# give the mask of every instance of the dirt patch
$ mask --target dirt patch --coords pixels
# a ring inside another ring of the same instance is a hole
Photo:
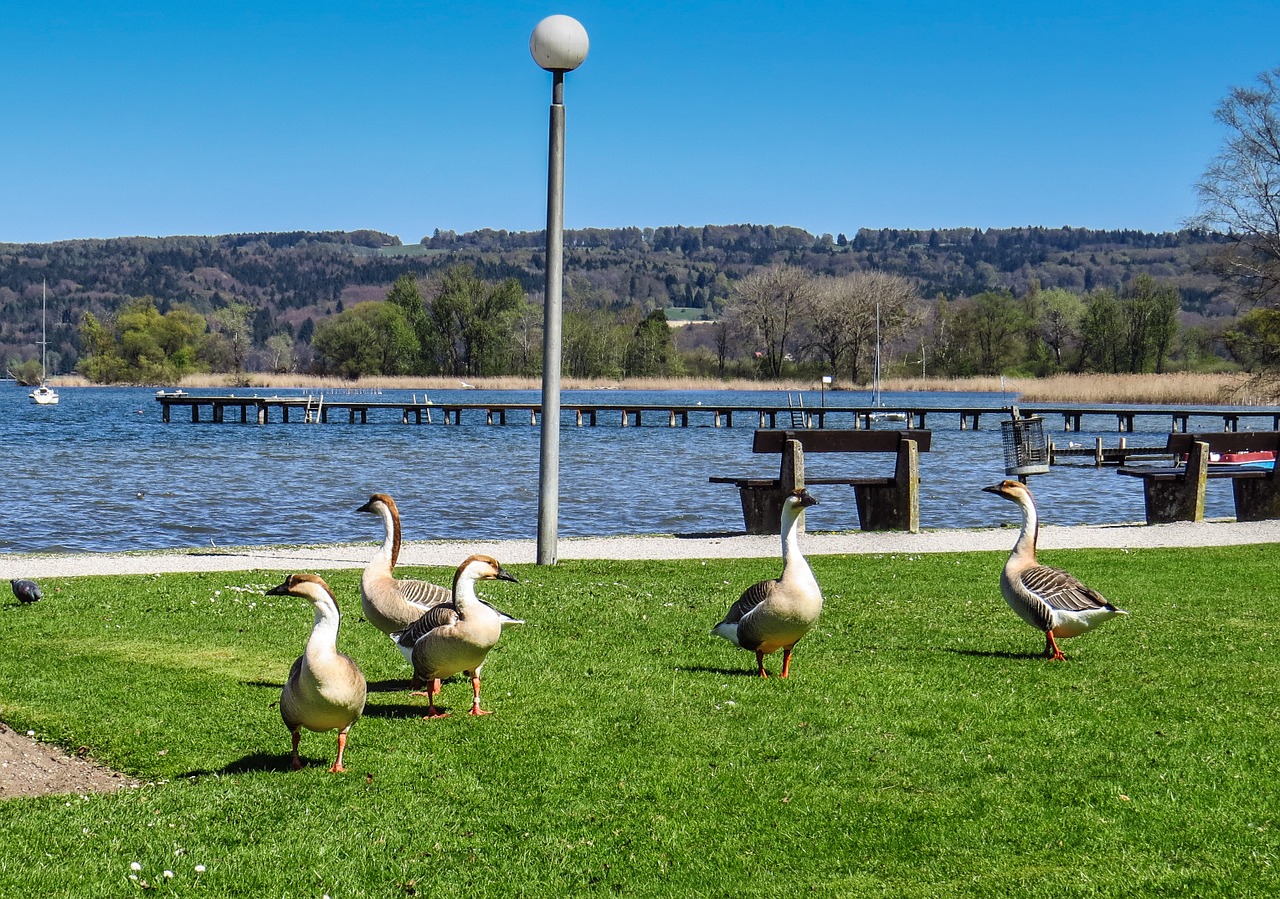
[[[4,799],[61,794],[81,794],[93,792],[107,792],[138,785],[137,781],[47,744],[41,743],[0,723],[0,800]]]

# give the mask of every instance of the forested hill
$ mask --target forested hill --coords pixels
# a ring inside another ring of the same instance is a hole
[[[752,225],[572,230],[565,234],[566,301],[591,307],[681,308],[684,316],[714,316],[731,293],[733,281],[755,267],[784,262],[826,275],[875,268],[914,279],[923,297],[962,297],[993,288],[1023,293],[1033,281],[1078,292],[1123,285],[1140,272],[1177,285],[1187,311],[1210,312],[1218,281],[1195,270],[1198,261],[1227,241],[1223,236],[1197,230],[1158,234],[1065,228],[906,230],[861,230],[852,236],[813,235],[793,227]],[[405,273],[426,277],[458,262],[470,263],[484,279],[516,277],[530,294],[540,294],[543,275],[543,233],[484,230],[462,234],[440,231],[412,246],[377,231],[264,233],[215,236],[76,240],[45,244],[0,244],[0,357],[28,356],[39,335],[42,280],[48,287],[50,352],[74,358],[73,342],[83,312],[109,317],[127,297],[152,296],[162,311],[182,303],[206,314],[238,301],[256,308],[255,335],[266,335],[281,321],[296,330],[360,301],[383,298],[395,279]]]

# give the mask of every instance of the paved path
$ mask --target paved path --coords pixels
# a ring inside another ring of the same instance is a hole
[[[237,571],[241,570],[308,571],[363,568],[375,550],[372,544],[305,546],[211,548],[165,552],[46,555],[38,554],[0,554],[0,578],[36,578],[199,571]],[[1163,525],[1128,524],[1104,526],[1042,527],[1039,542],[1041,550],[1076,548],[1107,548],[1122,549],[1280,543],[1280,521],[1249,523],[1214,521]],[[682,536],[563,538],[558,543],[558,559],[678,559],[771,557],[780,554],[779,538],[737,535],[690,535]],[[1016,537],[1016,527],[930,531],[912,535],[898,532],[807,534],[801,538],[806,555],[920,553],[980,550],[1009,551]],[[484,552],[508,564],[533,564],[536,560],[536,542],[529,540],[457,542],[415,542],[403,544],[399,565],[453,567],[472,552]]]

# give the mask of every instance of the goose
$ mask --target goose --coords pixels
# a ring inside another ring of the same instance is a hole
[[[1038,564],[1036,554],[1039,523],[1036,507],[1030,489],[1017,480],[1006,480],[982,489],[1015,503],[1021,508],[1023,515],[1022,529],[1002,572],[1000,584],[1004,599],[1025,623],[1046,633],[1045,656],[1052,662],[1066,659],[1055,639],[1079,636],[1107,620],[1128,613],[1116,607],[1097,592],[1063,570]]]
[[[401,544],[401,524],[397,507],[391,496],[377,492],[356,511],[381,516],[384,526],[384,540],[380,549],[365,569],[361,581],[361,600],[363,614],[377,629],[388,635],[403,631],[434,606],[452,601],[450,589],[420,580],[398,579],[393,575]]]
[[[469,715],[491,714],[480,707],[480,672],[488,653],[499,640],[505,623],[518,621],[477,598],[474,583],[485,578],[518,582],[498,561],[487,555],[476,554],[469,557],[457,568],[453,582],[453,600],[431,608],[407,629],[392,636],[413,667],[415,682],[428,684],[427,691],[416,691],[411,695],[425,695],[429,697],[428,711],[423,720],[448,715],[437,709],[434,700],[441,688],[441,680],[461,672],[468,674],[472,680],[473,700]]]
[[[711,634],[722,637],[737,646],[755,652],[759,677],[767,677],[763,657],[780,649],[784,650],[781,677],[788,678],[792,652],[796,643],[815,626],[823,607],[823,597],[819,586],[799,547],[799,518],[804,509],[819,502],[806,489],[798,488],[784,499],[781,518],[783,571],[779,578],[759,582],[746,589],[720,622],[712,628]]]
[[[40,586],[35,581],[27,579],[12,579],[10,583],[12,591],[17,599],[23,604],[33,603],[39,601],[42,597],[42,592]]]
[[[304,654],[296,659],[291,668],[280,698],[280,713],[292,736],[292,765],[294,770],[300,770],[299,746],[302,727],[319,733],[337,729],[337,758],[329,772],[344,772],[343,759],[349,730],[360,717],[365,706],[367,686],[365,677],[354,660],[336,650],[336,639],[341,615],[332,591],[320,577],[310,574],[292,574],[281,584],[267,591],[267,595],[294,596],[309,600],[315,608],[315,620]]]

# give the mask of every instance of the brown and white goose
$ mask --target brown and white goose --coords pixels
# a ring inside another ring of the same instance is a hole
[[[449,589],[422,580],[398,579],[393,575],[401,547],[401,525],[398,510],[392,496],[380,493],[372,495],[367,503],[356,511],[377,515],[382,519],[384,526],[384,542],[363,573],[361,581],[361,597],[363,614],[377,629],[389,635],[405,630],[433,606],[451,601],[452,596]]]
[[[469,713],[473,715],[490,714],[480,708],[480,672],[488,653],[499,640],[505,623],[518,621],[480,600],[475,594],[475,581],[493,579],[517,582],[493,557],[477,554],[469,557],[456,570],[453,583],[453,602],[432,607],[406,630],[392,636],[414,668],[414,681],[429,684],[427,691],[412,694],[429,696],[427,718],[441,717],[449,713],[437,710],[434,700],[441,688],[441,680],[462,672],[471,677],[474,700]]]
[[[1045,656],[1050,660],[1065,660],[1055,638],[1077,637],[1108,619],[1128,613],[1119,609],[1097,592],[1063,570],[1038,564],[1036,555],[1039,521],[1033,497],[1028,487],[1017,480],[1007,480],[982,489],[1015,503],[1021,508],[1023,515],[1022,529],[1001,574],[1001,591],[1007,602],[1023,621],[1046,634]]]
[[[268,595],[294,596],[309,600],[315,608],[314,624],[303,655],[293,663],[281,694],[280,713],[292,736],[292,764],[295,771],[302,767],[299,755],[300,732],[303,727],[316,732],[337,731],[337,759],[329,771],[344,772],[343,759],[348,733],[363,712],[367,690],[366,679],[354,661],[335,649],[340,615],[334,594],[320,577],[309,574],[293,574],[283,583],[267,591]]]
[[[783,571],[779,578],[756,583],[745,591],[711,632],[742,648],[755,652],[759,676],[767,677],[763,658],[781,648],[783,652],[782,678],[788,677],[791,657],[795,644],[816,625],[823,606],[821,590],[799,547],[798,522],[804,508],[817,504],[817,500],[802,487],[784,499],[781,519]]]

